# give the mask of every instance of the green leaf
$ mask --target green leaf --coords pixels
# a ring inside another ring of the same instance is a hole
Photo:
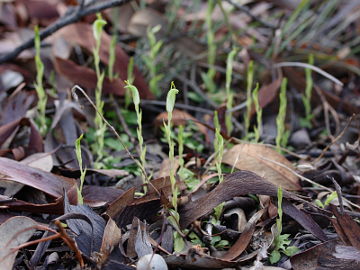
[[[229,241],[225,240],[222,240],[218,242],[215,246],[215,247],[219,248],[223,248],[227,246],[229,246]]]
[[[334,191],[332,193],[328,195],[324,203],[324,207],[328,206],[334,199],[338,197],[337,193],[338,192]]]
[[[239,49],[235,47],[234,47],[228,55],[227,59],[226,72],[226,87],[227,97],[230,93],[230,87],[232,79],[232,75],[233,67],[234,58],[236,55]]]
[[[97,41],[101,39],[101,34],[103,30],[103,27],[107,24],[106,21],[101,18],[101,15],[94,21],[93,26],[93,33],[94,37]]]
[[[273,250],[270,255],[270,263],[273,264],[277,263],[280,260],[281,256],[280,252],[277,250]]]
[[[295,246],[291,246],[287,247],[284,251],[283,249],[283,253],[287,256],[290,257],[297,253],[299,250],[299,248]]]
[[[171,88],[168,93],[167,96],[166,105],[166,109],[168,113],[172,113],[175,104],[176,98],[176,96],[179,92],[180,91],[176,89],[174,84],[172,81],[171,86]]]
[[[125,82],[126,84],[125,88],[130,89],[132,98],[133,100],[134,105],[137,106],[140,104],[140,98],[139,93],[137,88],[128,81],[127,80]]]
[[[321,208],[325,208],[324,204],[320,201],[322,200],[316,199],[315,202],[316,205]]]
[[[180,234],[176,231],[174,233],[174,251],[177,252],[181,252],[185,247],[185,243],[183,239]]]
[[[187,236],[191,239],[191,243],[194,245],[199,245],[203,247],[204,245],[204,244],[197,235],[198,234],[196,234],[193,232],[192,232]]]
[[[215,245],[217,242],[221,241],[221,237],[219,236],[212,236],[211,240],[210,244],[211,242],[211,245]]]
[[[76,139],[75,143],[75,147],[76,155],[80,170],[82,171],[83,170],[82,163],[81,145],[81,141],[83,137],[83,134],[82,134]]]

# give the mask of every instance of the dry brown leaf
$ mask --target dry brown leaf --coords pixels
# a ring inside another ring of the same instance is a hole
[[[237,144],[224,154],[222,162],[241,170],[246,170],[251,171],[261,176],[270,182],[277,186],[280,186],[285,189],[290,190],[299,190],[300,188],[298,177],[285,168],[274,163],[275,162],[280,163],[289,168],[294,169],[292,164],[283,156],[271,148],[261,144]],[[269,160],[275,161],[273,162],[267,160]]]
[[[249,194],[256,194],[273,196],[277,196],[277,187],[272,183],[252,172],[243,170],[241,171],[235,172],[226,176],[223,182],[220,184],[210,192],[195,201],[190,201],[180,209],[180,227],[185,228],[194,221],[213,210],[216,206],[225,201],[232,199],[232,198]],[[297,196],[285,190],[283,190],[283,198],[299,200]]]
[[[337,227],[334,223],[334,220],[332,220],[334,226],[341,239],[346,243],[344,244],[349,244],[355,247],[360,250],[360,227],[348,214],[344,213],[340,213],[334,205],[330,205],[330,210],[332,211],[336,218],[337,223]]]
[[[104,257],[105,258],[102,258],[103,263],[108,257],[116,245],[118,245],[121,239],[121,231],[118,227],[113,219],[109,218],[109,220],[108,220],[105,228],[101,247],[100,252]]]
[[[257,222],[263,215],[265,211],[264,209],[261,209],[253,215],[253,216],[246,225],[245,229],[237,240],[234,244],[226,253],[222,258],[224,260],[233,260],[235,259],[243,253],[249,244],[255,230],[255,226]]]
[[[40,169],[44,171],[51,172],[51,171],[53,167],[53,161],[51,153],[36,153],[29,156],[22,160],[20,162],[31,167]]]
[[[7,180],[12,181],[26,185],[30,186],[56,198],[63,197],[64,189],[67,191],[76,185],[76,181],[74,179],[63,177],[58,176],[54,174],[35,168],[29,166],[13,160],[5,158],[0,158],[0,174],[5,175]]]
[[[160,169],[156,174],[156,178],[161,178],[169,176],[170,174],[171,163],[169,159],[164,159],[162,163],[161,164]],[[176,159],[173,166],[174,166],[174,171],[177,171],[178,167],[179,169],[179,164],[178,159]]]
[[[12,269],[18,251],[13,249],[29,240],[36,230],[34,227],[38,224],[33,220],[29,218],[22,216],[18,216],[9,219],[3,223],[0,227],[0,236],[1,240],[0,247],[0,269]]]

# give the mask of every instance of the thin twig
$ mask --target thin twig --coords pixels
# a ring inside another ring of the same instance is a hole
[[[112,7],[119,6],[131,1],[132,0],[108,0],[110,1],[105,1],[98,3],[100,4],[87,5],[80,9],[81,6],[73,11],[62,17],[46,28],[40,31],[40,39],[42,40],[54,33],[60,29],[70,24],[74,23],[78,21],[83,17],[88,15],[93,14]],[[11,52],[4,55],[0,56],[0,64],[12,60],[18,56],[21,52],[34,46],[34,36],[31,39],[23,43],[17,47]]]
[[[281,62],[276,64],[273,66],[277,68],[284,67],[298,67],[307,68],[312,70],[320,74],[337,84],[341,86],[343,86],[343,83],[333,76],[332,75],[317,67],[316,66],[305,63],[299,62]]]

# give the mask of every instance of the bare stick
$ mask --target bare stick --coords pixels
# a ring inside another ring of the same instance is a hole
[[[106,1],[102,1],[98,4],[91,3],[87,5],[81,5],[75,9],[71,12],[67,12],[65,16],[60,18],[52,24],[47,27],[40,32],[40,39],[42,40],[49,36],[60,29],[68,25],[78,21],[83,17],[92,14],[99,12],[105,9],[125,4],[132,0],[110,0]],[[23,43],[12,51],[4,55],[0,56],[0,64],[12,60],[18,56],[21,52],[34,46],[34,36],[31,39]]]
[[[312,70],[318,73],[337,84],[341,86],[343,86],[343,83],[333,76],[325,71],[313,65],[305,63],[299,62],[281,62],[274,65],[278,68],[281,67],[298,67],[307,68]]]

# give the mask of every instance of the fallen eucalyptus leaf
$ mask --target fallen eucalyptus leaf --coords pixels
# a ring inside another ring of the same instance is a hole
[[[251,171],[263,177],[268,181],[287,190],[300,190],[299,180],[298,177],[285,168],[267,160],[271,160],[280,163],[289,168],[293,169],[293,165],[283,156],[271,148],[262,144],[251,144],[245,143],[233,146],[231,149],[224,154],[222,162],[235,167],[238,169]],[[260,158],[264,156],[264,159]]]

